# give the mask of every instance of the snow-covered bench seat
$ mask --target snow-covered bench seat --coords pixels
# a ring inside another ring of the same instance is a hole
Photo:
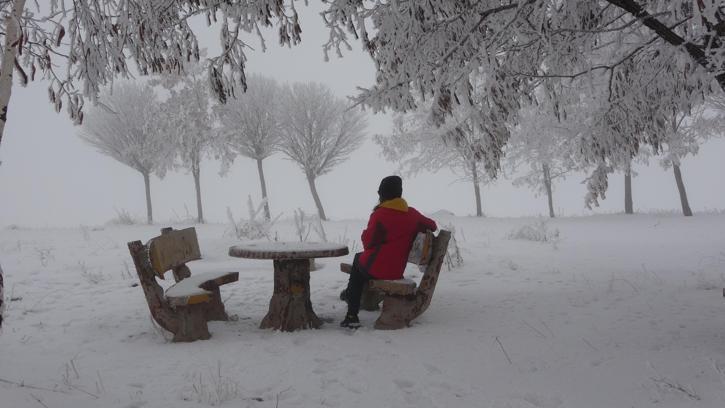
[[[213,287],[217,287],[238,280],[238,272],[208,272],[195,275],[184,279],[176,283],[168,288],[165,293],[165,297],[169,302],[172,307],[190,305],[209,302],[214,294]],[[212,290],[205,289],[210,287]]]
[[[210,338],[207,322],[211,320],[229,320],[222,302],[219,287],[238,280],[238,272],[215,272],[192,275],[185,263],[202,258],[195,229],[174,230],[170,228],[163,228],[160,236],[151,239],[145,245],[140,241],[129,242],[128,246],[136,268],[152,317],[160,326],[174,334],[172,342],[184,342]],[[163,279],[167,271],[172,271],[176,283],[168,288],[165,293],[155,278]]]
[[[450,237],[450,232],[442,229],[433,240],[430,259],[425,266],[425,271],[418,287],[415,281],[405,278],[397,280],[370,280],[363,289],[363,295],[361,301],[361,307],[365,310],[376,310],[381,298],[383,303],[381,315],[375,322],[375,329],[397,329],[409,326],[411,321],[422,314],[429,306],[447,250]],[[340,265],[341,271],[349,274],[352,266],[344,263]]]

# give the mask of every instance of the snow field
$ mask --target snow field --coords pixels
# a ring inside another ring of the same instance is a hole
[[[549,243],[509,238],[523,226],[537,226],[538,219],[481,219],[441,216],[437,222],[454,226],[465,264],[458,269],[443,270],[430,308],[408,329],[388,332],[371,329],[377,313],[361,312],[362,329],[350,332],[337,326],[346,309],[337,297],[347,278],[337,267],[353,257],[319,259],[310,281],[314,311],[326,322],[322,329],[288,333],[257,329],[272,293],[272,262],[231,258],[226,250],[239,241],[224,235],[224,225],[196,225],[204,260],[189,263],[192,274],[211,271],[240,271],[240,281],[221,287],[227,311],[239,318],[230,322],[210,322],[211,340],[172,345],[152,323],[140,286],[134,288],[135,272],[125,242],[157,236],[160,226],[55,229],[1,229],[0,250],[6,281],[7,317],[0,340],[0,399],[3,407],[192,407],[215,405],[235,407],[489,407],[493,408],[620,407],[725,407],[725,298],[725,215],[701,215],[690,218],[667,215],[609,215],[546,221],[547,230],[560,232]],[[328,239],[349,245],[353,253],[364,221],[325,222]],[[281,239],[294,238],[292,221],[275,225]],[[408,276],[419,280],[420,274],[412,264]]]

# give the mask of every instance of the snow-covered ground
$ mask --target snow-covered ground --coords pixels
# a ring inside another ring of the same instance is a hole
[[[689,218],[672,215],[610,215],[549,221],[549,233],[560,232],[551,243],[508,238],[525,225],[536,226],[537,219],[493,219],[449,218],[438,221],[454,225],[465,265],[453,270],[443,269],[430,309],[409,328],[391,332],[371,330],[376,313],[361,312],[363,328],[352,332],[337,327],[345,309],[337,297],[346,280],[337,265],[346,258],[321,259],[311,278],[312,301],[317,314],[327,322],[322,329],[288,333],[260,330],[257,326],[266,312],[272,289],[272,262],[229,258],[226,250],[237,241],[224,235],[225,225],[196,226],[205,259],[190,264],[192,272],[219,270],[240,271],[240,280],[221,289],[229,313],[238,315],[238,321],[210,323],[211,340],[172,345],[152,324],[141,288],[131,286],[137,280],[125,242],[157,235],[159,226],[58,229],[7,229],[0,231],[0,260],[6,275],[7,316],[0,340],[0,407],[194,407],[212,405],[235,407],[480,407],[503,408],[721,407],[725,406],[725,215],[701,215]],[[360,248],[358,239],[364,220],[325,223],[328,239]],[[280,238],[293,239],[292,223],[276,225]]]

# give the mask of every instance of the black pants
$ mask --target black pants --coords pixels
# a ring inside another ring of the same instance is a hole
[[[347,295],[348,310],[347,314],[357,316],[360,308],[361,299],[363,288],[366,282],[373,279],[370,275],[360,268],[359,263],[360,252],[355,255],[350,274],[348,284],[346,291]]]

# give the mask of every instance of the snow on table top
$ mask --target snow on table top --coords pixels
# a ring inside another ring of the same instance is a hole
[[[236,257],[258,259],[301,259],[344,256],[349,253],[348,246],[334,243],[304,242],[293,242],[266,242],[243,244],[230,247],[229,252],[229,256]]]
[[[208,272],[204,273],[200,273],[184,279],[181,281],[176,283],[168,288],[164,294],[168,297],[186,297],[204,294],[211,294],[211,292],[199,287],[203,283],[210,280],[214,280],[230,273],[228,272]]]

